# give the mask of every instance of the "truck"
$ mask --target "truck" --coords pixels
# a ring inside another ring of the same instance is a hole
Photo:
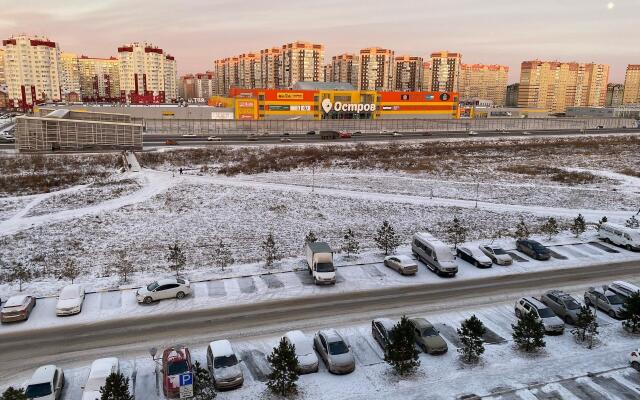
[[[305,246],[306,261],[307,261],[310,275],[311,274],[316,285],[325,284],[332,285],[336,283],[336,274],[333,262],[333,251],[327,243],[321,242],[307,242]]]
[[[321,140],[334,140],[339,138],[341,134],[337,131],[329,130],[323,130],[321,131],[320,132],[320,136]]]

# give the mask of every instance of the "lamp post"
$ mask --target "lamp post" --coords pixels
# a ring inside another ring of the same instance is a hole
[[[155,383],[157,395],[159,396],[160,394],[158,379],[158,363],[155,357],[157,353],[157,349],[156,347],[152,347],[149,349],[149,353],[154,363],[155,371]]]

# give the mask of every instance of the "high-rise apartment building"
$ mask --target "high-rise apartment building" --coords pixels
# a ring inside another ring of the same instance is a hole
[[[623,104],[640,104],[640,64],[629,64],[626,70],[624,87]]]
[[[215,86],[214,71],[208,71],[204,73],[199,73],[195,75],[195,84],[194,82],[195,95],[194,97],[202,99],[207,99],[215,94]]]
[[[394,90],[399,91],[423,91],[423,85],[424,61],[422,57],[404,56],[397,56],[395,59],[395,85]]]
[[[321,44],[317,44],[306,42],[293,42],[282,46],[281,63],[281,75],[280,84],[284,87],[291,87],[298,82],[308,81],[318,82],[322,81],[323,77],[324,55],[324,46]]]
[[[4,65],[5,53],[4,49],[0,49],[0,85],[2,85],[6,84],[5,74],[4,72],[5,68]]]
[[[444,51],[431,53],[432,83],[432,90],[442,92],[459,92],[459,85],[461,61],[461,54]]]
[[[331,64],[325,64],[323,67],[323,82],[333,82],[333,65]]]
[[[105,58],[98,58],[88,57],[84,55],[78,58],[81,92],[82,100],[89,102],[114,102],[119,101],[121,97],[119,60],[115,57]]]
[[[280,87],[281,61],[282,49],[277,47],[273,48],[260,50],[260,55],[261,79],[260,86],[262,88],[274,89]]]
[[[215,89],[215,93],[222,96],[228,94],[228,87],[226,83],[225,69],[225,65],[228,59],[218,59],[214,61],[214,73]]]
[[[187,100],[191,99],[196,97],[196,77],[192,74],[188,74],[180,77],[179,80],[178,94],[180,98]]]
[[[46,101],[61,101],[61,56],[58,44],[43,37],[31,37],[22,34],[2,41],[5,48],[5,76],[8,94],[8,106],[23,109],[30,109],[36,104]]]
[[[503,106],[506,101],[506,95],[509,67],[501,65],[467,64],[461,64],[459,90],[461,100],[483,99],[492,101],[494,105]]]
[[[80,70],[78,57],[77,54],[71,53],[61,53],[61,88],[63,100],[67,101],[76,102],[81,100]]]
[[[359,88],[359,61],[360,59],[358,55],[350,54],[345,53],[332,57],[332,77],[331,81],[334,82],[348,83],[352,84],[355,88]]]
[[[425,91],[432,91],[432,70],[431,63],[429,62],[424,62],[423,65],[423,77],[422,90]]]
[[[261,80],[261,68],[260,64],[261,60],[260,54],[256,53],[243,53],[238,58],[239,87],[252,89],[260,86]]]
[[[395,74],[394,61],[394,51],[377,47],[373,47],[360,50],[359,86],[360,90],[369,90],[390,91],[394,90],[395,83],[394,78]]]
[[[619,84],[609,83],[607,86],[607,90],[606,97],[605,106],[610,107],[615,107],[619,106],[623,104],[624,88],[624,84]]]
[[[127,102],[145,104],[175,101],[177,97],[177,66],[174,57],[167,54],[161,49],[145,42],[140,43],[136,42],[118,47],[121,100]]]
[[[606,88],[608,81],[609,66],[601,64],[583,64],[572,62],[526,61],[521,64],[521,70],[518,103],[518,107],[526,107],[543,108],[555,112],[564,112],[569,106],[604,106],[606,98]]]
[[[518,99],[520,83],[515,83],[507,86],[506,95],[506,106],[511,107],[517,107],[518,105]]]

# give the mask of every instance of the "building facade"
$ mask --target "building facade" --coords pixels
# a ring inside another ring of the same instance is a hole
[[[5,50],[0,48],[0,85],[5,85],[6,83],[5,72],[4,74],[5,68],[4,64],[5,56]]]
[[[325,64],[323,67],[323,82],[333,82],[333,65],[331,64]]]
[[[402,91],[421,92],[423,89],[423,85],[424,61],[422,57],[406,56],[397,56],[395,59],[395,84],[394,91]]]
[[[632,64],[627,66],[625,77],[624,90],[623,100],[623,104],[640,104],[640,64]]]
[[[177,97],[177,65],[174,57],[167,54],[160,48],[146,42],[135,42],[118,48],[119,71],[120,79],[121,101],[136,104],[155,104],[175,101]]]
[[[607,86],[607,91],[605,105],[607,107],[615,107],[619,106],[623,104],[624,88],[624,84],[619,84],[609,83]]]
[[[195,75],[194,84],[194,97],[200,99],[204,99],[205,101],[211,96],[215,95],[215,81],[214,74],[212,71],[208,71],[204,73],[199,73]]]
[[[91,102],[116,102],[121,100],[120,75],[120,69],[118,59],[114,57],[106,58],[98,58],[88,57],[83,55],[78,60],[80,76],[80,82],[82,101]]]
[[[195,92],[196,94],[196,77],[192,74],[188,74],[186,75],[180,76],[179,80],[178,93],[179,97],[183,99],[188,100],[196,97]],[[214,95],[215,93],[211,94]]]
[[[359,77],[359,86],[360,90],[369,90],[392,91],[395,85],[394,51],[377,47],[373,47],[360,50],[359,56],[360,60]]]
[[[319,82],[323,81],[324,52],[324,45],[306,42],[293,42],[282,46],[280,85],[283,87],[291,87],[298,82]]]
[[[506,106],[511,107],[517,107],[518,105],[518,99],[520,83],[514,83],[514,84],[508,85],[506,91]]]
[[[432,89],[432,70],[431,63],[429,62],[424,62],[423,65],[423,80],[422,87],[424,91],[431,91]]]
[[[359,73],[360,59],[358,55],[350,54],[345,53],[332,57],[331,69],[332,75],[331,82],[349,83],[355,87],[359,87]]]
[[[261,58],[258,53],[243,53],[238,58],[238,86],[245,88],[255,88],[260,86],[261,80],[261,68],[260,64]]]
[[[63,53],[61,55],[61,85],[62,99],[65,101],[76,102],[81,101],[80,68],[79,65],[79,60],[77,54],[71,53]]]
[[[492,101],[495,106],[504,106],[506,102],[506,93],[508,78],[509,67],[501,65],[467,64],[462,64],[460,70],[460,81],[459,85],[460,95],[462,101],[474,99],[483,99]]]
[[[461,54],[444,51],[431,53],[432,83],[432,90],[444,92],[450,91],[459,92],[459,86],[461,62]]]
[[[280,87],[281,63],[282,49],[275,47],[268,49],[264,49],[260,51],[260,60],[261,74],[260,87],[272,89],[278,88]]]

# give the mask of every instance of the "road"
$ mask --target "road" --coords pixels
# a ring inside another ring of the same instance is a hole
[[[636,279],[640,270],[640,262],[634,261],[580,267],[468,280],[445,280],[435,283],[356,292],[311,296],[295,299],[190,311],[167,315],[149,315],[142,317],[80,325],[73,325],[0,335],[0,353],[3,361],[0,365],[0,375],[8,380],[12,377],[23,376],[42,364],[55,363],[62,365],[88,364],[94,359],[107,356],[128,357],[145,354],[151,346],[161,347],[178,343],[202,347],[213,338],[247,338],[279,333],[293,329],[316,329],[322,327],[352,325],[379,316],[397,316],[405,313],[409,315],[443,310],[468,309],[502,301],[512,301],[525,293],[537,294],[548,288],[571,287],[575,290],[617,279]]]

